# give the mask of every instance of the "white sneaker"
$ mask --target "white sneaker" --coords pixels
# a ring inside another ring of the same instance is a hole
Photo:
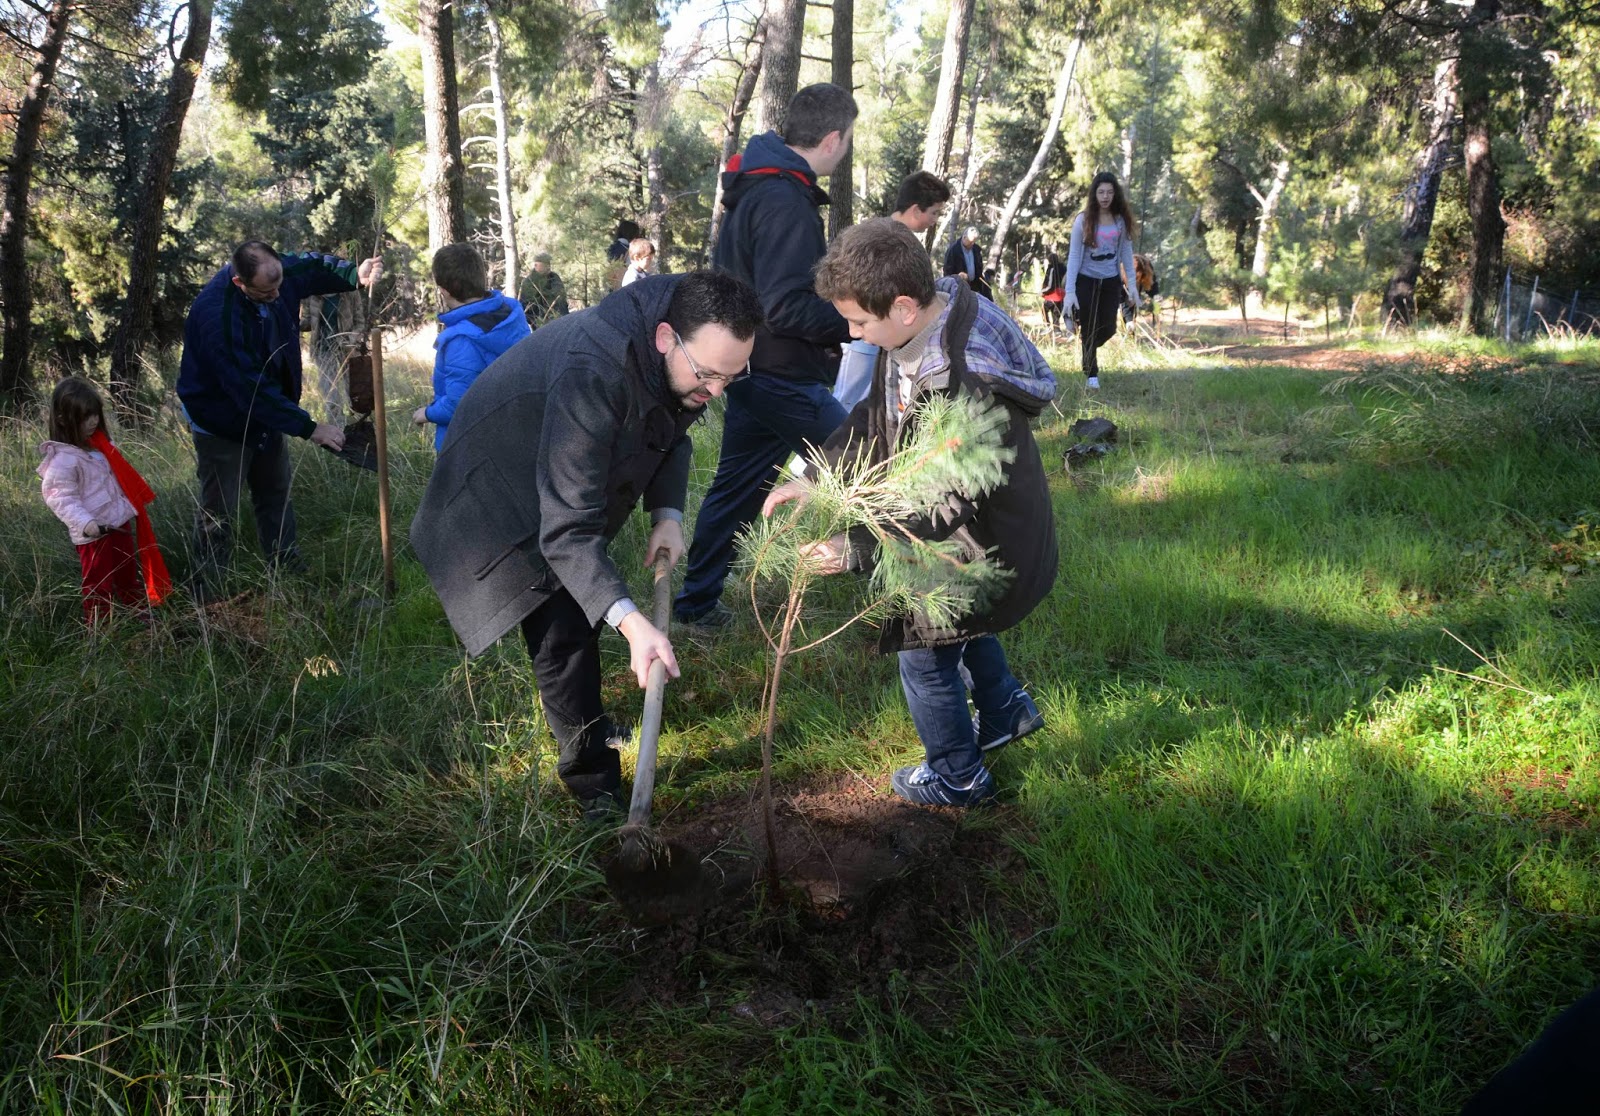
[[[1100,386],[1097,376],[1089,376],[1086,381],[1086,389],[1091,390],[1097,390]]]

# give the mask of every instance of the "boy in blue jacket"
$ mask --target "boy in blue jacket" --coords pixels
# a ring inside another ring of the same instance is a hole
[[[532,334],[520,304],[501,292],[488,290],[488,266],[479,252],[469,244],[445,245],[434,254],[432,272],[444,310],[438,317],[443,327],[435,342],[436,356],[432,382],[434,397],[431,403],[414,411],[413,421],[420,426],[430,422],[436,424],[435,451],[443,449],[449,423],[460,401],[473,382],[491,363],[519,341]]]

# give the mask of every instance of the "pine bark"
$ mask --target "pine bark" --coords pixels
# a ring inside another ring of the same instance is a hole
[[[997,268],[1006,238],[1027,191],[1043,170],[1059,132],[1067,98],[1078,61],[1088,33],[1088,21],[1086,17],[1079,20],[1072,42],[1064,54],[1054,93],[1050,117],[1032,162],[1022,178],[1014,187],[997,223],[985,262],[985,269]]]
[[[1452,150],[1459,91],[1457,59],[1452,56],[1438,63],[1434,73],[1431,103],[1431,123],[1428,137],[1417,157],[1412,181],[1406,189],[1399,244],[1399,259],[1384,295],[1382,318],[1410,326],[1416,319],[1415,288],[1431,233],[1441,180]],[[1456,48],[1453,42],[1449,48],[1453,52]]]
[[[657,246],[657,262],[663,265],[669,248],[669,230],[665,220],[668,207],[662,144],[663,126],[671,90],[662,85],[659,60],[653,60],[645,67],[643,84],[636,111],[636,124],[645,154],[646,234]]]
[[[757,24],[747,45],[744,67],[723,123],[724,137],[714,191],[712,214],[704,254],[705,261],[709,262],[719,236],[725,213],[722,203],[723,189],[722,176],[733,156],[739,149],[743,120],[753,99],[763,65],[767,26],[764,20]]]
[[[1291,159],[1285,153],[1273,166],[1273,176],[1264,193],[1253,184],[1247,183],[1247,188],[1260,207],[1257,236],[1252,258],[1251,273],[1257,285],[1257,290],[1264,290],[1270,263],[1273,234],[1283,194],[1292,169]]]
[[[961,225],[965,207],[982,166],[987,160],[976,154],[976,120],[987,78],[998,64],[1000,36],[990,35],[990,49],[986,62],[975,69],[971,91],[967,99],[964,133],[964,144],[960,166],[960,180],[952,186],[952,196],[936,229],[930,230],[924,241],[931,251],[936,244],[947,244],[953,237],[953,230]]]
[[[942,178],[947,175],[948,160],[958,117],[960,96],[964,81],[968,44],[976,0],[949,0],[947,22],[942,52],[939,82],[925,140],[922,168]]]
[[[1505,223],[1500,211],[1501,189],[1492,151],[1491,78],[1495,64],[1495,44],[1484,29],[1499,17],[1499,0],[1475,0],[1469,29],[1463,35],[1461,106],[1465,134],[1464,149],[1467,177],[1467,201],[1472,234],[1468,267],[1469,285],[1462,325],[1474,334],[1485,335],[1493,330],[1492,314],[1501,273]]]
[[[46,109],[71,20],[72,0],[53,0],[46,22],[45,34],[25,93],[17,110],[12,155],[5,168],[5,186],[0,208],[0,304],[3,308],[3,347],[0,351],[0,399],[18,401],[33,393],[30,353],[32,325],[32,294],[25,254],[32,171]]]
[[[853,93],[853,36],[854,0],[832,0],[833,23],[831,38],[832,56],[831,83]],[[828,223],[830,240],[853,223],[853,152],[848,150],[831,175],[829,186],[830,203]]]
[[[466,240],[465,189],[459,118],[459,100],[453,30],[453,4],[448,0],[419,0],[419,36],[422,44],[425,147],[424,188],[429,224],[429,252],[448,244]]]
[[[514,212],[509,145],[509,123],[501,69],[504,52],[503,37],[495,5],[486,5],[485,13],[490,49],[487,61],[490,91],[496,136],[496,183],[505,269],[502,288],[509,297],[516,298],[520,289],[520,264]]]
[[[798,89],[806,0],[773,0],[767,15],[767,35],[759,81],[760,110],[757,127],[758,132],[773,130],[782,135],[788,104]]]
[[[212,26],[212,0],[189,0],[187,7],[189,22],[183,45],[170,77],[166,102],[150,142],[129,250],[129,279],[126,305],[112,345],[110,376],[111,387],[118,409],[125,414],[135,414],[137,393],[141,380],[140,352],[152,330],[152,308],[156,297],[160,240],[165,227],[165,204],[176,164],[184,123],[210,42]]]

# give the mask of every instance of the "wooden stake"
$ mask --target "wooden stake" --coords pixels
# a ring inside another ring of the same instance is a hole
[[[391,533],[387,435],[384,390],[382,336],[381,331],[375,329],[370,332],[369,341],[371,351],[379,501],[379,528],[384,571],[384,591],[386,599],[392,599],[396,590],[396,583]]]

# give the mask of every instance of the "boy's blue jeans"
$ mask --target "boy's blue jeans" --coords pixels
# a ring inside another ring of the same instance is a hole
[[[755,519],[783,461],[791,454],[803,453],[807,443],[819,447],[843,421],[847,413],[826,384],[794,382],[760,372],[729,385],[718,469],[697,514],[684,582],[674,606],[679,620],[694,620],[718,602],[734,553],[735,535]]]
[[[952,645],[899,652],[901,680],[915,727],[925,747],[925,764],[953,787],[967,788],[983,765],[967,701],[969,684],[974,704],[986,720],[1003,718],[1013,696],[1022,687],[1008,667],[1004,650],[995,636],[985,635]]]

